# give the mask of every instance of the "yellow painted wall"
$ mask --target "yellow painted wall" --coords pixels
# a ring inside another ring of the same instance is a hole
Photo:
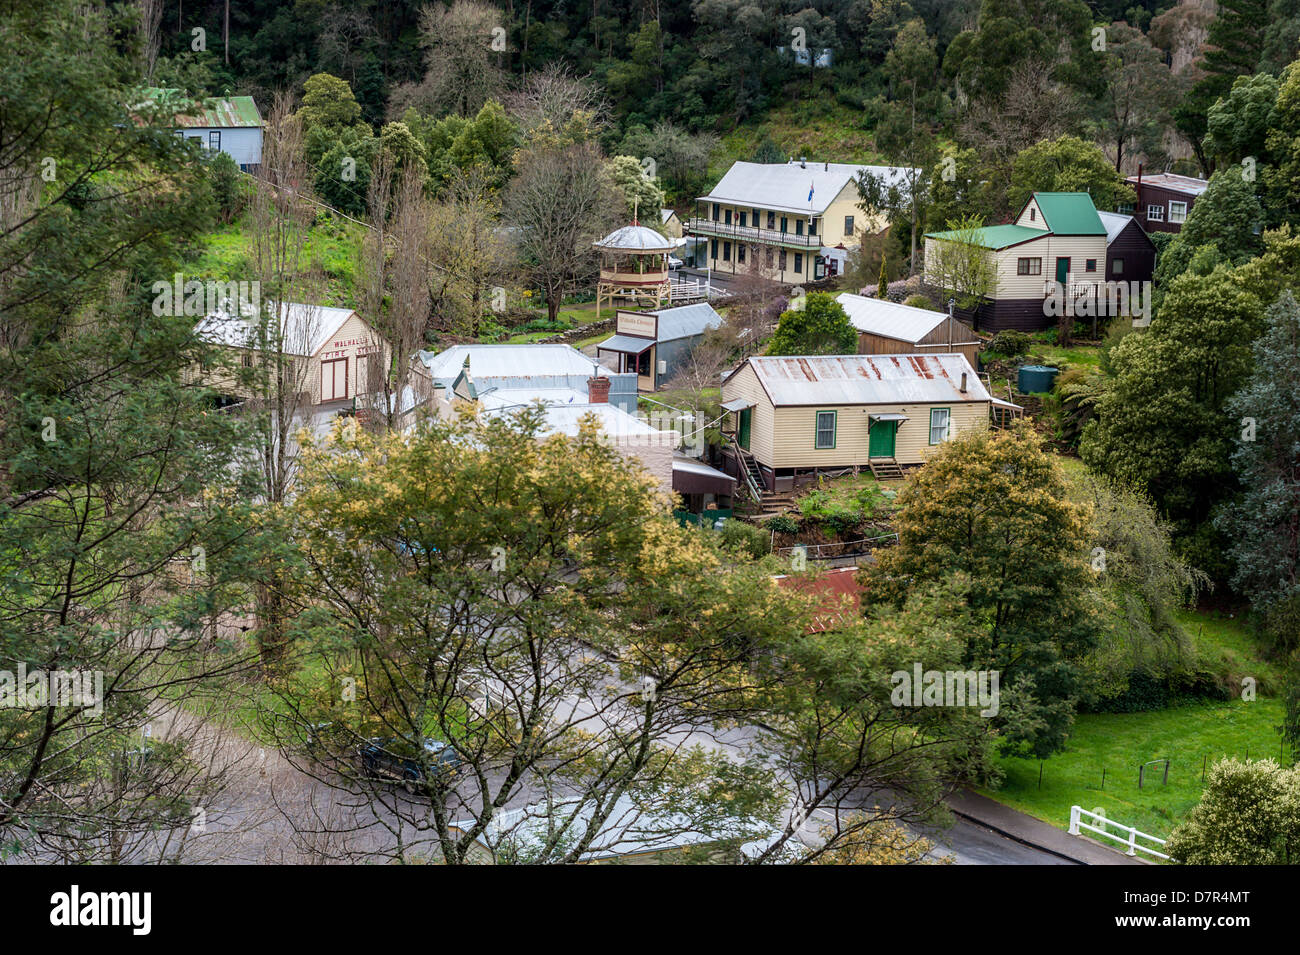
[[[770,270],[764,266],[766,246],[750,246],[747,251],[747,261],[742,264],[737,261],[737,240],[731,240],[731,260],[723,260],[722,255],[724,238],[718,237],[718,256],[712,256],[713,236],[700,236],[707,242],[706,255],[711,269],[724,272],[759,272],[765,276],[790,282],[813,281],[815,276],[814,260],[822,246],[831,247],[842,245],[848,250],[856,247],[864,230],[872,233],[879,232],[888,223],[883,215],[867,215],[858,204],[859,197],[856,185],[852,182],[845,185],[824,211],[818,215],[818,244],[808,246],[803,252],[802,272],[794,272],[794,249],[787,248],[787,267],[783,274],[779,269],[779,249],[773,245],[773,265]],[[739,225],[739,212],[747,214],[746,227],[753,228],[752,212],[757,207],[762,217],[757,227],[766,229],[768,209],[760,205],[718,203],[718,222],[725,222],[725,211],[731,209],[733,225]],[[781,216],[787,217],[787,234],[795,236],[795,220],[802,220],[807,234],[810,215],[774,210],[774,229],[779,230]],[[714,203],[706,203],[700,208],[704,218],[712,219]],[[845,216],[854,216],[853,233],[845,233]]]
[[[948,404],[922,404],[791,406],[773,407],[751,366],[746,365],[722,386],[723,402],[743,398],[754,401],[750,448],[758,462],[773,468],[801,468],[864,466],[868,463],[868,413],[899,413],[909,418],[898,426],[894,458],[901,464],[921,464],[936,448],[929,443],[930,408],[947,406],[951,411],[950,437],[989,427],[989,401],[976,401]],[[836,446],[832,449],[814,448],[817,411],[837,411]]]

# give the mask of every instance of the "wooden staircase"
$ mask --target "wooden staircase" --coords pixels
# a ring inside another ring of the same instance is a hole
[[[905,478],[901,467],[894,457],[888,458],[878,458],[869,460],[868,464],[873,475],[878,481],[897,481]]]
[[[750,479],[749,483],[754,487],[761,489],[765,488],[764,478],[758,465],[753,456],[740,449],[740,456],[742,464]]]
[[[784,513],[794,507],[795,501],[793,492],[776,492],[763,490],[761,494],[755,515],[761,518],[765,518]]]
[[[793,491],[768,491],[761,469],[751,454],[737,444],[732,445],[741,463],[743,482],[747,491],[747,505],[745,509],[752,517],[764,518],[780,514],[794,507],[795,501]]]

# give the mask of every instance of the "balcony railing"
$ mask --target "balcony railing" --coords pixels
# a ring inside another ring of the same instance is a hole
[[[627,285],[650,285],[667,283],[669,279],[669,273],[667,269],[655,270],[648,270],[644,272],[636,272],[602,268],[599,273],[601,282],[606,282]]]
[[[692,233],[741,241],[762,245],[775,245],[806,249],[821,248],[821,237],[817,235],[801,235],[777,230],[736,225],[710,219],[696,217],[687,220],[686,227]]]
[[[1071,300],[1087,297],[1095,294],[1105,297],[1107,293],[1105,277],[1099,275],[1096,279],[1089,281],[1077,281],[1065,283],[1062,290],[1064,297]],[[1050,296],[1057,293],[1057,284],[1053,281],[1049,280],[1044,282],[1044,297]]]

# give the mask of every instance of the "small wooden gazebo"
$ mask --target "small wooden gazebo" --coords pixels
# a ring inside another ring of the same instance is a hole
[[[603,304],[629,304],[633,307],[658,308],[670,303],[671,289],[667,257],[676,246],[673,241],[649,228],[641,226],[634,220],[632,224],[620,228],[593,244],[600,255],[600,267],[596,302],[598,315]]]

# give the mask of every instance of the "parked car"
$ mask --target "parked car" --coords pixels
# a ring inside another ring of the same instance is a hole
[[[424,757],[414,752],[410,741],[397,738],[375,738],[367,741],[359,750],[362,770],[370,777],[401,783],[408,793],[415,793],[420,785],[435,778],[452,778],[459,772],[462,762],[454,748],[443,742],[429,738],[423,741]]]
[[[680,269],[683,265],[683,261],[679,258],[670,254],[667,259],[668,266],[670,270],[675,270]]]

